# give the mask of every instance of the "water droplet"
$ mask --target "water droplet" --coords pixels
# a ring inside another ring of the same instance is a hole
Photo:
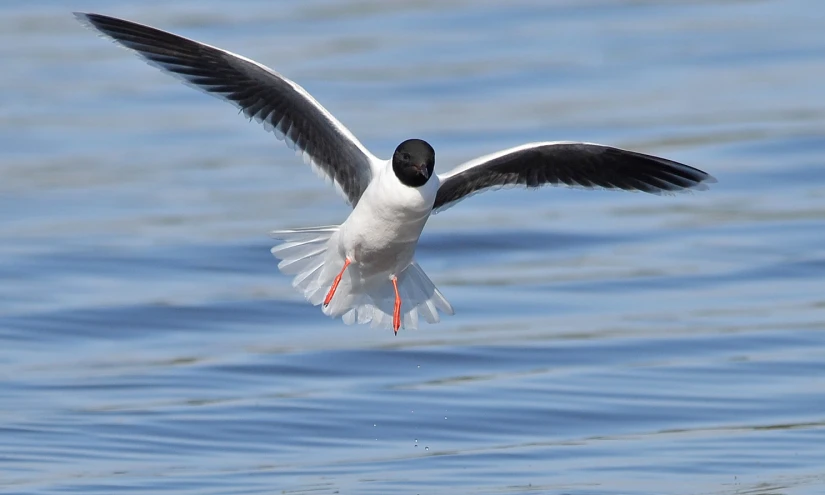
[[[378,426],[376,425],[378,424],[373,424],[374,427]]]
[[[428,451],[429,449],[429,447],[427,446],[425,446],[425,451]]]
[[[420,365],[417,365],[417,368],[420,369]]]
[[[446,415],[444,418],[446,421],[448,419]]]

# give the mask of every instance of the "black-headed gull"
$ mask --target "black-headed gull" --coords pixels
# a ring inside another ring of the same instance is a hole
[[[76,17],[189,85],[235,104],[249,119],[255,119],[284,140],[314,168],[334,182],[354,209],[342,225],[277,231],[271,235],[283,242],[272,249],[282,272],[295,276],[293,284],[313,305],[323,305],[323,312],[348,324],[371,322],[374,327],[392,328],[396,334],[400,327],[416,328],[420,317],[430,323],[439,322],[439,311],[452,315],[454,310],[413,258],[422,231],[431,214],[449,207],[472,194],[509,185],[536,187],[549,184],[640,191],[657,194],[693,189],[704,190],[714,179],[703,171],[667,159],[598,144],[575,142],[543,142],[526,144],[474,159],[442,175],[434,174],[435,152],[424,140],[412,139],[400,143],[390,160],[381,160],[369,152],[359,140],[300,86],[263,65],[233,53],[137,23],[97,14],[75,13]]]

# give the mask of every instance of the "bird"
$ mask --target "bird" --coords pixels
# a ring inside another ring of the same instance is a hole
[[[424,227],[431,215],[445,210],[476,193],[511,186],[534,188],[546,185],[637,191],[661,195],[691,190],[706,190],[716,179],[702,170],[668,159],[611,146],[577,141],[549,141],[524,144],[473,159],[441,174],[435,174],[435,151],[427,141],[415,138],[402,141],[388,160],[375,157],[356,137],[301,86],[264,65],[234,53],[146,25],[101,14],[73,13],[80,22],[142,57],[146,62],[172,75],[188,85],[235,105],[249,120],[256,120],[286,143],[321,176],[330,179],[353,210],[341,225],[271,231],[271,236],[280,242],[271,249],[283,274],[294,276],[292,285],[325,314],[349,324],[358,323],[395,331],[418,328],[418,322],[439,323],[441,315],[453,315],[455,310],[415,260],[415,252]]]

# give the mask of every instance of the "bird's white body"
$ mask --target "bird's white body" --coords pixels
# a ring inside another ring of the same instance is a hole
[[[333,281],[348,259],[351,263],[345,271],[332,299],[323,309],[324,313],[332,317],[342,316],[346,323],[371,323],[375,327],[392,328],[394,293],[392,281],[396,277],[401,297],[401,314],[404,327],[415,328],[420,317],[431,323],[439,321],[438,310],[453,315],[452,307],[415,262],[414,255],[422,231],[430,215],[439,185],[438,177],[434,177],[421,187],[413,188],[402,185],[393,173],[391,160],[376,166],[374,178],[349,216],[340,226],[278,231],[272,233],[273,237],[286,241],[272,249],[272,253],[282,260],[279,266],[284,273],[296,275],[293,284],[314,305],[321,305]]]
[[[418,189],[402,185],[394,175],[391,162],[387,161],[378,171],[373,181],[366,189],[360,201],[340,228],[338,249],[340,254],[359,264],[365,273],[374,274],[384,273],[390,277],[397,274],[412,262],[414,252],[422,231],[432,211],[432,207],[439,185],[437,175]]]

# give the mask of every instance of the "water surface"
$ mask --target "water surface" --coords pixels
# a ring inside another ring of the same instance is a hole
[[[233,1],[83,1],[25,0],[0,3],[0,254],[0,487],[3,493],[311,494],[603,494],[812,495],[825,493],[825,67],[825,9],[815,0],[701,2],[571,1]],[[510,190],[476,196],[431,219],[420,246],[418,260],[456,308],[456,316],[397,335],[330,320],[295,294],[269,254],[271,229],[340,223],[349,212],[344,202],[271,135],[239,117],[232,107],[185,87],[79,26],[69,10],[98,11],[155,25],[254,58],[300,82],[379,156],[388,156],[400,140],[416,135],[435,145],[440,171],[478,155],[530,141],[567,139],[601,142],[666,156],[712,172],[720,181],[708,192],[668,197],[573,189]]]

